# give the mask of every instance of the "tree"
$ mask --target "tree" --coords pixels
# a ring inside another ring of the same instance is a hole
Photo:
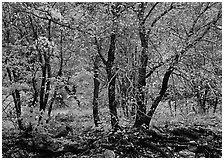
[[[221,17],[221,11],[219,7],[217,9],[216,2],[214,6],[214,4],[205,3],[205,8],[200,10],[200,12],[196,14],[196,18],[194,19],[193,17],[193,23],[190,23],[190,26],[188,31],[187,29],[189,25],[188,21],[181,25],[177,24],[180,26],[184,26],[185,31],[186,31],[184,35],[179,35],[177,39],[174,39],[174,41],[179,41],[179,37],[182,41],[183,39],[186,41],[181,44],[181,48],[180,46],[175,46],[178,47],[174,49],[174,54],[172,57],[171,62],[163,77],[162,86],[158,95],[153,102],[149,111],[146,117],[143,121],[136,124],[134,125],[136,126],[140,126],[141,124],[145,124],[148,126],[157,107],[159,103],[162,99],[167,89],[168,83],[170,76],[173,72],[180,62],[181,58],[183,58],[185,55],[190,53],[192,48],[199,47],[202,43],[203,45],[204,38],[210,34],[212,29],[212,26],[217,24]],[[205,20],[204,17],[206,17],[205,11],[210,8],[214,11],[210,16],[209,14],[209,18]],[[194,7],[194,4],[193,4],[188,8],[187,6],[186,8],[188,12],[187,13],[188,19],[189,17],[189,12],[190,12],[189,8]],[[183,17],[181,17],[181,18],[185,17],[186,12],[183,12]],[[204,19],[203,24],[201,20],[199,19]],[[186,38],[182,39],[182,36]],[[183,32],[179,32],[179,34],[180,34]],[[189,32],[191,33],[193,34],[189,34]],[[191,16],[194,17],[195,15]],[[218,6],[220,5],[219,3]]]
[[[22,106],[36,106],[43,111],[47,109],[49,117],[58,91],[67,86],[70,91],[72,85],[80,86],[82,82],[75,81],[82,73],[92,75],[93,93],[91,100],[93,107],[94,122],[97,127],[99,119],[98,113],[100,105],[99,100],[101,61],[105,69],[101,74],[107,78],[107,95],[112,129],[119,129],[118,108],[118,102],[120,97],[120,104],[128,118],[129,107],[132,107],[132,113],[136,113],[136,117],[134,127],[138,127],[144,124],[148,126],[158,105],[167,94],[172,99],[196,98],[199,105],[197,109],[206,112],[211,104],[215,111],[221,95],[221,62],[221,3],[148,3],[144,2],[136,3],[58,3],[4,3],[3,8],[3,72],[8,74],[8,79],[4,83],[5,87],[17,86],[10,92],[13,96],[19,119]],[[21,92],[26,92],[27,97],[21,98]],[[168,80],[172,77],[172,83]]]
[[[149,4],[151,8],[150,9],[147,13],[145,16],[145,14],[147,6],[147,3],[141,2],[143,3],[137,4],[136,9],[138,20],[139,28],[138,26],[140,41],[141,39],[141,50],[140,63],[138,81],[138,90],[137,103],[138,107],[136,116],[136,120],[134,126],[137,127],[144,123],[146,117],[146,113],[145,94],[144,89],[146,85],[147,72],[148,58],[149,55],[148,50],[149,49],[148,45],[151,32],[152,29],[157,22],[161,18],[174,8],[172,2],[168,8],[167,9],[155,17],[150,25],[150,28],[146,29],[146,25],[145,25],[147,20],[151,15],[155,8],[159,3],[157,3]],[[163,92],[160,93],[163,94]]]
[[[115,93],[116,72],[116,68],[114,66],[115,56],[115,52],[116,46],[115,48],[116,42],[116,34],[118,27],[117,20],[118,22],[119,15],[121,11],[120,10],[119,3],[116,3],[111,5],[112,20],[112,27],[110,35],[110,42],[109,49],[107,53],[107,60],[104,59],[100,52],[97,52],[101,55],[99,55],[101,58],[103,62],[106,67],[107,76],[108,84],[108,95],[109,105],[111,120],[111,124],[113,129],[118,129],[119,127],[118,119],[117,114],[116,102]]]

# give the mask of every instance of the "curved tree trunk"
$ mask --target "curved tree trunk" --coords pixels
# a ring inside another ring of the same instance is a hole
[[[135,123],[134,127],[139,127],[143,124],[146,124],[144,125],[149,126],[150,122],[155,111],[158,105],[162,99],[167,89],[169,79],[172,72],[173,72],[173,68],[169,68],[167,72],[165,73],[162,84],[162,87],[160,91],[158,96],[157,96],[153,102],[151,107],[149,111],[146,116],[139,121],[137,122],[139,123]]]

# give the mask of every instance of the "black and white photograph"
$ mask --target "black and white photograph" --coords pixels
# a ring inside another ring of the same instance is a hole
[[[100,1],[96,2],[60,1],[18,2],[1,2],[2,16],[2,30],[1,57],[2,66],[2,111],[1,115],[2,121],[2,158],[222,158],[222,153],[222,1],[201,2],[161,1],[157,2],[147,1],[134,2],[118,1]]]

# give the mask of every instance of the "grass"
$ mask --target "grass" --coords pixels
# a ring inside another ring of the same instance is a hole
[[[178,105],[176,113],[174,111],[174,107],[170,108],[167,102],[161,102],[157,108],[153,117],[151,121],[151,125],[160,126],[168,125],[173,126],[177,126],[181,125],[185,126],[192,125],[202,125],[211,127],[217,130],[221,130],[222,124],[222,119],[221,110],[216,113],[202,114],[197,114],[191,109],[192,105]],[[92,107],[89,102],[89,105],[85,105],[85,107],[81,108],[78,107],[77,104],[70,102],[71,107],[59,108],[52,110],[52,117],[55,118],[59,114],[64,115],[68,115],[72,117],[72,121],[68,123],[78,132],[81,130],[89,128],[94,128],[93,118],[92,111]],[[109,131],[111,127],[110,126],[110,118],[109,109],[105,105],[99,107],[99,114],[101,122],[101,126],[105,131]],[[121,107],[118,107],[118,111],[119,123],[121,126],[130,127],[133,125],[135,118],[134,116],[127,117],[123,116],[123,111]],[[8,128],[14,128],[13,123],[9,120],[4,120],[3,124],[3,128],[7,129]]]
[[[218,111],[215,113],[211,113],[213,112],[212,108],[208,113],[204,114],[196,113],[192,110],[191,105],[181,105],[177,106],[177,110],[175,114],[174,110],[173,112],[174,108],[172,108],[172,113],[171,115],[170,109],[167,103],[160,103],[155,113],[151,122],[151,125],[162,126],[168,124],[166,125],[177,126],[182,126],[199,125],[214,129],[215,130],[221,130],[222,126],[222,114],[220,110],[216,110]],[[221,109],[221,106],[217,107]]]
[[[78,106],[72,105],[74,107],[58,108],[53,110],[51,120],[49,124],[43,127],[43,128],[47,130],[37,130],[43,135],[55,135],[58,128],[64,125],[64,123],[68,123],[73,129],[73,132],[69,134],[63,139],[59,139],[59,141],[64,143],[77,142],[87,142],[90,140],[98,139],[100,140],[95,142],[100,144],[104,142],[104,137],[108,136],[111,130],[109,108],[105,105],[99,107],[99,112],[101,123],[100,127],[95,128],[93,121],[92,110],[92,106],[90,105],[83,108],[79,108]],[[196,114],[191,110],[189,106],[183,105],[185,106],[178,105],[176,115],[174,113],[174,108],[170,108],[165,102],[161,102],[156,110],[151,122],[151,124],[160,127],[164,127],[166,124],[171,131],[174,127],[184,126],[199,125],[205,128],[212,129],[212,131],[221,131],[222,124],[221,121],[222,120],[221,111],[217,113],[213,114],[212,113],[206,114]],[[4,151],[5,157],[25,157],[32,157],[34,153],[30,153],[27,151],[14,144],[21,138],[17,138],[20,136],[18,129],[15,129],[14,123],[9,120],[4,120],[2,124],[3,134]],[[127,117],[123,116],[123,110],[119,106],[118,111],[119,122],[120,126],[132,127],[135,120],[134,116]],[[98,151],[101,155],[104,151],[101,147],[99,150],[93,150],[92,154],[98,157]],[[68,121],[65,122],[57,120],[57,115],[61,115],[58,117],[66,117]],[[22,155],[14,155],[18,153]],[[65,157],[69,157],[66,154]],[[19,152],[23,151],[24,153]]]

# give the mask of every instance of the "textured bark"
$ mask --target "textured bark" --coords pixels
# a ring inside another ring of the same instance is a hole
[[[115,58],[115,49],[116,37],[116,33],[118,25],[117,26],[117,21],[120,15],[120,10],[119,3],[115,3],[115,7],[113,4],[111,7],[112,19],[113,25],[112,30],[110,36],[110,43],[109,50],[107,54],[107,62],[105,59],[101,53],[102,52],[98,52],[101,50],[99,44],[95,46],[97,46],[98,54],[102,61],[106,67],[107,76],[108,84],[108,91],[109,107],[111,119],[111,124],[113,129],[115,129],[115,130],[119,128],[119,125],[117,113],[117,105],[115,95],[115,87],[116,77],[114,64]],[[97,39],[95,36],[95,41],[97,44]]]
[[[32,79],[33,91],[34,89],[33,97],[32,106],[34,106],[38,99],[38,91],[36,87],[36,83],[35,74]]]
[[[134,127],[139,127],[143,124],[146,124],[144,125],[149,126],[150,122],[155,111],[158,105],[162,99],[167,89],[169,79],[171,74],[172,74],[173,70],[173,68],[169,68],[167,72],[165,73],[162,84],[162,87],[160,91],[158,96],[157,96],[153,102],[153,103],[149,111],[145,117],[138,121],[138,123],[135,123]]]
[[[62,32],[61,30],[61,34],[60,45],[60,64],[58,74],[58,76],[62,76],[63,72],[62,74],[63,62],[63,47],[62,49],[63,39]]]
[[[48,112],[48,116],[50,117],[51,116],[51,112],[52,110],[54,101],[56,97],[57,92],[55,91],[57,90],[55,90],[52,98],[49,105]]]
[[[22,122],[21,115],[21,100],[19,90],[15,89],[11,94],[12,94],[13,99],[16,111],[17,121],[19,129],[22,130],[24,129]],[[19,73],[18,71],[12,70],[8,67],[6,67],[6,69],[10,82],[15,83],[19,81]],[[11,43],[10,40],[10,32],[11,34],[10,30],[7,30],[7,40],[6,38],[7,44],[7,48],[8,46],[7,52],[10,54],[11,51],[10,50],[9,44]],[[7,60],[5,61],[6,63],[7,65]]]
[[[51,99],[48,110],[48,115],[50,118],[52,110],[54,101],[55,101],[57,93],[57,89],[55,88],[53,96]],[[61,75],[59,71],[58,74],[56,78],[63,76]],[[59,68],[59,70],[60,70],[60,69]]]
[[[50,91],[50,87],[51,83],[50,85],[51,72],[50,59],[49,55],[46,60],[47,73],[47,77],[48,79],[46,83],[46,88],[44,103],[45,108],[46,108],[49,96]]]
[[[39,53],[40,55],[40,60],[42,67],[42,80],[41,84],[40,99],[40,110],[46,111],[45,110],[47,105],[50,89],[50,83],[51,73],[50,58],[50,54],[51,50],[49,47],[47,52]],[[49,20],[48,27],[48,40],[51,41],[51,20]]]
[[[35,76],[37,71],[36,70],[32,78],[33,95],[33,99],[32,104],[33,107],[36,103],[38,99],[38,90],[36,86],[37,86]],[[33,39],[34,41],[38,39],[38,32],[34,24],[33,25],[33,20],[31,16],[29,16],[30,23],[33,34]]]
[[[21,113],[21,102],[19,90],[16,89],[14,93],[13,92],[13,97],[16,110],[17,117],[19,129],[23,130],[24,129],[21,118],[20,119]]]
[[[108,52],[108,60],[106,66],[107,75],[108,83],[108,91],[109,107],[111,119],[111,124],[113,129],[115,129],[119,128],[117,112],[116,104],[115,91],[115,86],[116,78],[114,66],[115,54],[115,41],[116,37],[115,33],[112,33],[110,38],[111,38],[109,51]]]
[[[145,9],[147,8],[146,3],[143,3],[143,2],[139,4],[139,9],[137,15],[139,22],[139,35],[140,37],[142,50],[140,58],[140,63],[138,81],[138,88],[137,105],[137,109],[136,120],[134,126],[135,127],[139,126],[148,118],[146,114],[146,110],[145,97],[144,89],[146,85],[146,78],[148,78],[152,73],[153,71],[153,69],[151,73],[147,74],[146,73],[146,69],[148,61],[148,43],[149,35],[151,30],[150,29],[146,31],[145,27],[145,23],[147,19],[151,14],[152,12],[159,3],[154,3],[149,11],[145,17]],[[168,9],[163,12],[152,21],[151,26],[152,28],[156,23],[156,22],[166,14],[173,9],[173,5],[171,3],[171,5]],[[160,100],[159,96],[157,99],[158,103]],[[155,103],[156,105],[156,101],[155,99]]]
[[[173,70],[173,68],[170,68],[165,74],[163,79],[162,86],[161,90],[160,91],[159,96],[157,96],[152,105],[149,112],[147,114],[147,121],[145,122],[148,127],[149,125],[149,124],[156,109],[158,105],[162,99],[166,92],[168,84],[169,79],[171,74],[172,74]]]
[[[100,118],[99,120],[98,106],[99,90],[100,83],[98,79],[99,73],[99,65],[100,59],[99,55],[97,55],[95,56],[94,65],[94,88],[93,103],[93,113],[94,123],[97,128]]]
[[[206,110],[208,111],[206,107],[207,96],[208,92],[208,88],[206,88],[204,93],[203,98],[202,106],[200,107],[202,107],[205,114]]]
[[[137,100],[137,109],[136,118],[134,126],[138,126],[139,123],[145,119],[146,113],[145,97],[144,88],[146,85],[146,70],[148,59],[147,51],[148,49],[148,40],[147,35],[143,21],[142,22],[143,18],[144,10],[141,10],[138,16],[140,22],[139,23],[139,32],[141,43],[142,50],[141,52],[140,59],[140,63],[138,79],[138,86],[137,84],[138,94],[136,98]]]
[[[24,129],[21,118],[20,119],[21,113],[21,102],[19,90],[15,89],[16,90],[12,92],[12,95],[16,111],[17,120],[18,124],[20,130],[23,130]],[[7,69],[8,76],[10,81],[13,82],[11,81],[17,82],[18,80],[16,75],[14,71],[10,72],[12,71],[7,67],[6,69]]]
[[[47,74],[46,76],[47,70],[47,68],[45,64],[43,64],[42,60],[41,60],[42,64],[42,79],[41,83],[40,96],[40,110],[45,110],[44,100],[45,92],[46,82],[46,78]],[[42,59],[42,56],[40,52],[40,56]]]
[[[217,112],[216,111],[216,110],[218,103],[218,96],[216,96],[215,101],[213,113]]]
[[[51,71],[50,56],[51,52],[50,50],[52,49],[48,49],[48,52],[45,57],[45,60],[46,64],[45,62],[47,73],[47,77],[46,88],[44,100],[44,107],[46,108],[49,96],[51,83],[50,81],[51,77]],[[48,29],[48,40],[51,41],[51,20],[49,20]]]

